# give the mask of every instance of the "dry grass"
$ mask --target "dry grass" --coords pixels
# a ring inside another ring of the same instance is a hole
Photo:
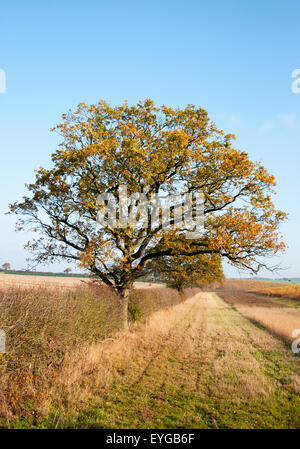
[[[300,299],[300,284],[280,283],[269,281],[244,280],[234,279],[229,280],[225,280],[221,285],[220,283],[215,285],[215,290],[228,291],[241,291],[263,295],[271,297],[280,297],[292,299]]]
[[[214,285],[215,290],[236,291],[248,291],[254,289],[270,288],[274,287],[275,282],[269,281],[250,280],[234,279],[227,279],[221,283],[220,283]],[[280,286],[284,287],[286,286],[290,286],[290,284],[288,284],[280,283]]]
[[[141,428],[264,427],[295,426],[298,416],[295,412],[296,383],[300,379],[291,353],[275,338],[263,330],[259,329],[211,293],[196,294],[195,289],[187,292],[190,297],[182,303],[177,293],[170,289],[136,291],[131,297],[131,304],[140,306],[148,318],[144,323],[131,326],[129,330],[117,333],[117,307],[112,307],[113,297],[107,302],[109,291],[85,291],[54,294],[48,290],[41,291],[37,300],[36,292],[12,291],[0,295],[0,319],[4,320],[9,330],[9,353],[2,359],[0,373],[3,387],[0,397],[1,427],[43,427],[49,428],[72,427]],[[267,354],[276,349],[276,364]]]
[[[292,334],[293,330],[300,329],[300,309],[283,308],[271,307],[273,308],[257,307],[249,307],[237,306],[237,310],[238,310],[244,315],[252,319],[261,324],[265,327],[269,329],[274,333],[281,336],[289,343],[293,341]]]
[[[37,413],[37,406],[47,396],[47,392],[64,360],[66,354],[78,347],[111,337],[118,329],[118,310],[116,300],[107,288],[100,296],[86,290],[79,290],[74,293],[56,293],[45,290],[25,290],[7,290],[0,294],[0,317],[1,327],[6,333],[7,339],[6,343],[7,353],[1,356],[0,375],[2,388],[0,395],[0,414],[8,419],[15,417],[26,416],[30,413]]]
[[[44,288],[42,289],[57,290],[58,288],[61,290],[69,290],[73,291],[79,288],[88,287],[91,282],[91,279],[87,278],[60,276],[44,276],[34,275],[8,274],[0,273],[0,289],[3,290],[14,288],[18,288],[30,290]],[[157,284],[145,282],[136,282],[134,285],[135,289],[163,288],[164,284]]]
[[[297,420],[295,397],[299,392],[299,375],[291,353],[275,338],[263,330],[259,329],[235,311],[231,309],[210,293],[201,293],[184,302],[166,310],[159,311],[152,315],[145,326],[140,326],[133,331],[121,333],[116,340],[90,346],[88,350],[70,354],[60,373],[61,385],[56,385],[52,397],[56,395],[59,412],[50,423],[54,427],[85,427],[89,425],[112,428],[153,428],[250,427],[277,427],[289,425],[280,417],[285,409],[293,426]],[[267,353],[279,352],[274,363]],[[285,394],[289,394],[291,404],[285,400]],[[282,383],[289,385],[288,393]],[[274,415],[273,422],[267,420]]]
[[[267,295],[265,296],[276,297],[280,297],[292,299],[300,300],[300,285],[296,284],[290,284],[290,285],[270,286],[272,287],[251,288],[249,291],[253,293]]]
[[[69,389],[70,395],[66,399],[64,393],[66,385],[72,384],[72,380],[82,368],[84,373],[88,372],[94,360],[99,360],[95,349],[100,342],[109,340],[119,332],[119,300],[111,290],[102,285],[91,288],[78,288],[74,291],[42,289],[5,289],[0,292],[0,323],[7,336],[7,353],[0,355],[0,377],[2,388],[0,394],[0,418],[5,418],[8,427],[12,420],[18,419],[31,421],[49,415],[53,404],[65,400],[70,405],[74,391]],[[145,320],[155,311],[181,302],[180,296],[171,289],[135,290],[130,297],[131,320]],[[191,295],[193,290],[186,294]]]
[[[89,282],[88,278],[67,277],[51,276],[25,275],[3,274],[3,272],[0,276],[0,286],[1,290],[9,289],[14,288],[20,288],[29,290],[42,288],[45,289],[57,290],[58,289],[70,290],[74,290],[81,287],[85,287]]]
[[[95,395],[107,393],[111,387],[111,383],[115,377],[123,376],[129,365],[134,361],[134,372],[125,380],[134,385],[143,374],[148,364],[161,350],[161,346],[167,343],[173,328],[185,315],[187,304],[193,299],[189,299],[184,303],[178,304],[171,308],[160,310],[153,314],[144,325],[119,333],[118,338],[109,340],[103,343],[91,345],[80,348],[67,356],[59,374],[59,382],[53,385],[51,397],[56,399],[56,405],[61,411],[63,416],[69,414],[70,410],[78,411],[78,404],[88,404],[89,400]]]
[[[264,282],[260,283],[262,281],[246,281],[234,280],[225,282],[224,290],[218,291],[218,295],[244,315],[254,320],[281,337],[289,344],[292,340],[292,333],[294,329],[300,329],[300,311],[296,301],[289,301],[300,299],[300,285],[281,284],[274,287],[274,283],[267,287]],[[296,297],[299,293],[299,298]]]

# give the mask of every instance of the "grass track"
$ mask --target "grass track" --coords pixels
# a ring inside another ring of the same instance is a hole
[[[120,356],[115,366],[115,373],[108,387],[100,391],[95,390],[93,398],[88,407],[73,414],[65,415],[56,426],[84,428],[263,428],[300,428],[300,358],[294,355],[284,343],[259,326],[253,323],[232,308],[213,293],[201,293],[182,304],[153,316],[146,330],[140,330],[140,343],[134,350],[130,358]],[[157,325],[160,320],[162,326]]]

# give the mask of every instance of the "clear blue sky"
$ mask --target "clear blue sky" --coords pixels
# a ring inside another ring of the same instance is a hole
[[[300,276],[299,212],[300,114],[300,96],[291,92],[292,71],[300,66],[300,29],[299,25],[300,1],[256,0],[198,1],[139,1],[63,0],[13,1],[1,3],[0,18],[0,69],[5,70],[7,78],[7,93],[0,95],[1,198],[0,203],[0,265],[8,260],[15,269],[25,267],[27,254],[22,246],[31,236],[14,232],[14,218],[4,216],[9,203],[19,199],[25,193],[24,184],[33,180],[33,171],[41,165],[46,165],[58,142],[57,137],[49,132],[49,128],[59,122],[61,114],[81,102],[93,103],[102,98],[116,104],[127,100],[131,103],[150,97],[160,104],[179,106],[191,103],[204,107],[220,128],[236,134],[238,147],[248,152],[252,160],[261,160],[278,181],[276,204],[291,214],[289,222],[281,228],[289,248],[284,256],[273,261],[289,268],[281,276]],[[225,268],[228,275],[235,275],[237,271]],[[64,264],[51,267],[57,269],[66,268]]]

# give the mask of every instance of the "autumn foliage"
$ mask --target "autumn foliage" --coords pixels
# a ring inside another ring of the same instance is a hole
[[[204,254],[206,255],[184,256],[166,256],[155,260],[149,264],[148,271],[154,276],[160,279],[166,283],[167,287],[174,288],[182,293],[185,288],[194,287],[202,287],[207,286],[215,282],[221,282],[224,277],[222,268],[221,257],[215,254]]]
[[[120,106],[113,107],[103,101],[93,105],[80,104],[76,110],[63,115],[63,122],[53,129],[62,136],[62,142],[52,156],[52,168],[37,170],[35,183],[28,185],[29,194],[22,202],[11,205],[11,211],[22,216],[18,229],[23,229],[25,224],[41,236],[28,245],[38,262],[51,262],[57,259],[77,262],[117,291],[124,298],[149,261],[163,257],[209,255],[214,254],[224,257],[236,266],[258,271],[263,263],[261,257],[273,255],[285,247],[277,230],[280,222],[285,219],[285,214],[275,208],[271,198],[275,182],[274,178],[261,164],[250,161],[247,153],[233,147],[233,135],[223,133],[209,118],[205,109],[189,105],[182,109],[175,109],[166,106],[156,107],[150,99],[130,107],[126,102]],[[203,192],[204,199],[205,230],[199,239],[187,239],[182,228],[174,226],[150,226],[140,229],[99,226],[97,219],[98,210],[97,197],[100,193],[111,193],[117,197],[119,185],[126,185],[129,194],[142,193],[149,199],[153,193],[169,194],[180,191]]]

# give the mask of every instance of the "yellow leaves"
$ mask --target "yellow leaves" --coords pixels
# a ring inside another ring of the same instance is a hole
[[[220,218],[212,231],[210,242],[210,247],[214,250],[227,252],[233,255],[238,253],[240,254],[244,253],[245,255],[248,251],[257,250],[260,248],[264,249],[265,251],[270,250],[276,252],[284,248],[277,231],[277,225],[266,221],[259,221],[255,215],[251,215],[249,211],[245,210],[236,211],[236,210]]]
[[[128,248],[138,247],[142,239],[138,241],[136,229],[111,229],[108,225],[100,232],[96,219],[98,208],[96,202],[98,194],[111,192],[115,195],[120,185],[125,185],[130,193],[142,193],[150,198],[153,193],[172,194],[178,189],[182,191],[203,192],[205,200],[206,223],[205,237],[197,242],[209,251],[217,251],[235,256],[241,254],[248,260],[253,260],[252,253],[276,252],[284,247],[278,232],[278,226],[287,216],[276,209],[270,195],[276,179],[259,163],[252,163],[245,151],[239,151],[231,146],[235,135],[225,134],[211,121],[204,109],[191,105],[178,109],[165,106],[155,107],[153,100],[148,99],[132,106],[125,102],[121,106],[112,107],[103,100],[91,106],[81,102],[75,110],[63,115],[62,122],[53,129],[62,135],[62,142],[52,157],[54,165],[51,169],[40,168],[36,176],[36,182],[28,186],[33,198],[27,198],[22,203],[13,205],[12,212],[30,215],[34,224],[39,207],[50,217],[50,230],[46,227],[51,244],[56,238],[60,243],[68,238],[75,243],[75,248],[85,246],[84,252],[78,256],[83,266],[90,269],[96,264],[102,267],[108,262],[120,270],[130,271],[133,266],[137,268],[139,261],[123,258],[122,249],[126,248],[128,258],[131,253]],[[192,249],[193,243],[186,240],[181,228],[157,229],[150,237],[143,254],[163,248],[177,256]],[[66,222],[69,216],[76,217],[69,227]],[[52,254],[48,245],[45,257]],[[143,237],[147,236],[148,230],[144,230]],[[71,250],[74,256],[74,245]]]
[[[201,255],[189,256],[185,256],[163,257],[162,259],[154,260],[150,265],[148,269],[150,272],[158,276],[166,282],[168,286],[180,290],[184,288],[200,285],[209,284],[217,280],[220,281],[223,277],[222,265],[220,256],[212,254],[199,254]]]

